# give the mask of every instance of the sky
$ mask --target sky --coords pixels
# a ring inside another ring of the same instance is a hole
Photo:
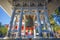
[[[54,16],[53,14],[54,20],[60,27],[60,16],[56,15],[56,12]]]
[[[8,14],[7,16],[7,14],[0,6],[0,23],[1,21],[2,25],[9,24],[10,22],[10,18]]]

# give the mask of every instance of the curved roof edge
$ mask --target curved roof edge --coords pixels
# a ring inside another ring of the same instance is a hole
[[[9,17],[11,17],[8,13],[3,7],[3,6],[0,5],[1,8],[6,12]]]

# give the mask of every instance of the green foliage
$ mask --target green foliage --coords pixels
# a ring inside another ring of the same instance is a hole
[[[25,26],[28,27],[26,26],[32,27],[34,25],[33,20],[31,17],[28,17],[25,22]]]
[[[56,14],[59,15],[60,15],[60,13],[58,9],[58,7],[55,11]]]
[[[6,35],[8,29],[2,26],[1,28],[0,26],[0,32],[1,34]]]
[[[55,25],[56,24],[53,18],[53,17],[52,13],[50,17],[49,15],[50,24],[52,25]]]
[[[53,30],[57,31],[60,30],[60,26],[56,25],[54,25]]]
[[[59,12],[57,8],[55,11],[58,15]]]
[[[60,26],[57,25],[54,20],[52,14],[51,14],[50,18],[49,16],[50,23],[54,31],[60,30]]]

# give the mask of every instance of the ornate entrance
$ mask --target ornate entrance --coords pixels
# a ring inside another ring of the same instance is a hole
[[[21,28],[22,28],[22,25],[24,25],[22,24],[22,20],[25,19],[25,15],[32,15],[35,16],[33,19],[34,19],[34,22],[36,20],[37,21],[37,27],[34,26],[33,24],[34,24],[31,18],[31,19],[32,24],[30,25],[30,24],[28,25],[29,27],[28,28],[30,28],[33,27],[33,30],[32,30],[34,33],[32,36],[30,35],[27,36],[27,38],[41,38],[41,37],[47,38],[47,37],[53,37],[52,29],[51,29],[51,26],[49,21],[49,18],[48,17],[47,3],[48,3],[48,0],[13,0],[12,4],[13,3],[13,13],[12,13],[11,22],[10,22],[10,28],[8,32],[8,36],[11,37],[12,33],[16,32],[16,31],[12,31],[13,30],[12,28],[16,26],[18,22],[19,25],[18,25],[18,31],[17,31],[17,34],[16,37],[13,38],[20,38],[20,39],[23,39],[21,34]],[[38,37],[36,36],[36,31],[35,31],[36,29],[38,30]],[[17,17],[15,18],[16,20],[14,21],[14,17]],[[24,26],[24,30],[26,30]],[[42,28],[45,28],[42,30]],[[26,36],[24,36],[24,39]],[[33,25],[32,27],[31,25]],[[47,34],[49,34],[49,36]],[[19,20],[17,21],[17,20]],[[15,25],[13,26],[13,25]],[[27,24],[26,24],[27,25]],[[29,29],[28,29],[29,30]],[[25,32],[25,31],[24,31]],[[25,35],[25,34],[24,34]],[[52,35],[51,35],[52,34]]]

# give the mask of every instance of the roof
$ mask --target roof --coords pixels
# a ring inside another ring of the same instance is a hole
[[[12,12],[12,3],[11,5],[12,0],[0,0],[0,5],[7,11],[10,16],[11,16]],[[48,12],[49,14],[53,13],[56,8],[60,5],[60,0],[56,1],[58,0],[51,0],[53,1],[49,3],[47,7],[48,7]]]

